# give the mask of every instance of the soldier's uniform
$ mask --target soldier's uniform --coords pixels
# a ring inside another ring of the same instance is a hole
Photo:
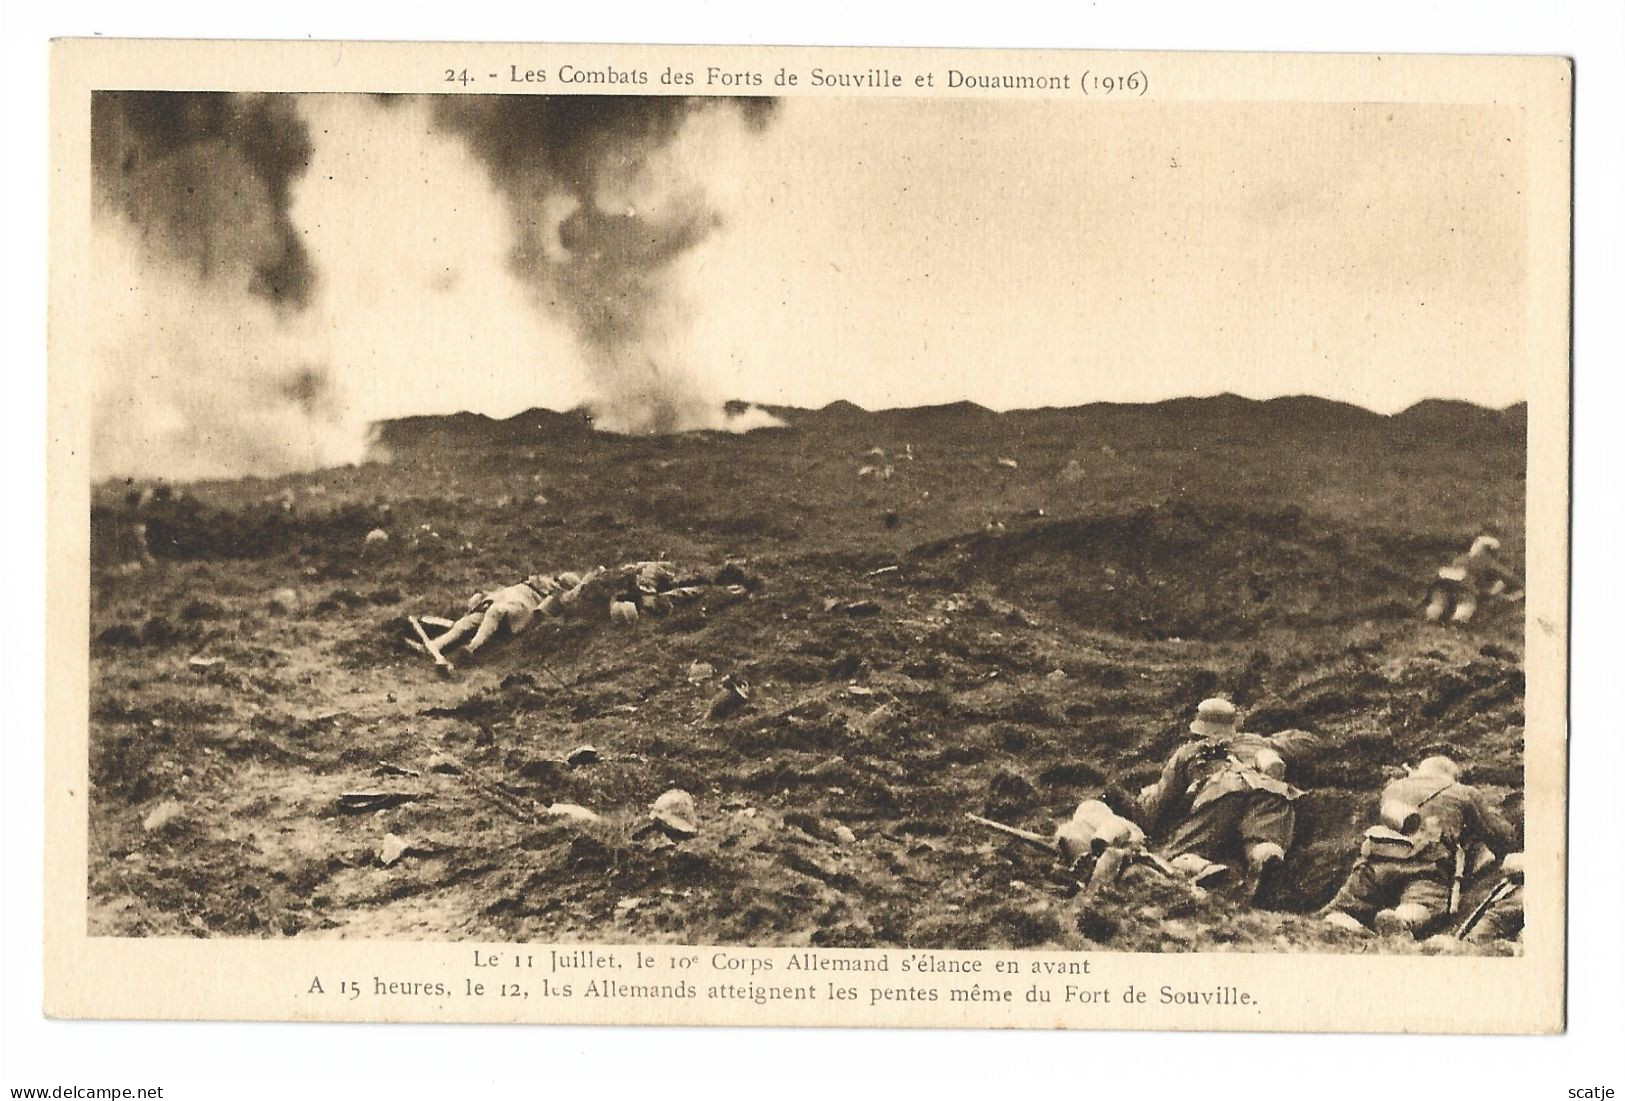
[[[1511,941],[1521,939],[1524,923],[1524,887],[1522,881],[1509,884],[1507,891],[1490,904],[1464,939],[1471,943],[1482,944],[1498,941]]]
[[[1256,893],[1265,870],[1281,861],[1292,843],[1295,826],[1295,802],[1303,793],[1284,779],[1287,755],[1305,752],[1315,743],[1313,736],[1297,730],[1273,737],[1235,732],[1235,709],[1226,700],[1209,700],[1202,703],[1191,729],[1199,738],[1179,746],[1167,761],[1157,782],[1141,794],[1146,826],[1154,833],[1166,833],[1159,850],[1167,860],[1205,880],[1223,873],[1231,863],[1242,863],[1247,869],[1250,894]]]
[[[1515,831],[1478,790],[1459,781],[1459,769],[1447,758],[1430,758],[1409,775],[1386,785],[1381,796],[1380,823],[1366,830],[1358,858],[1347,879],[1324,913],[1335,924],[1346,925],[1349,918],[1387,934],[1416,932],[1431,926],[1450,911],[1459,851],[1466,878],[1515,847]]]
[[[1463,623],[1470,621],[1476,612],[1479,601],[1484,595],[1497,595],[1509,585],[1520,584],[1518,576],[1501,563],[1497,556],[1500,546],[1499,541],[1489,536],[1479,536],[1468,552],[1457,556],[1446,566],[1439,569],[1430,589],[1426,618],[1431,621],[1440,621],[1448,612],[1452,622]]]
[[[1091,895],[1120,875],[1131,858],[1145,850],[1145,832],[1137,824],[1119,815],[1107,804],[1096,798],[1081,802],[1070,819],[1059,826],[1053,840],[1060,864],[1074,874],[1087,875],[1086,896]]]
[[[528,627],[542,606],[550,580],[535,575],[525,581],[490,593],[478,592],[469,599],[466,612],[445,632],[433,640],[435,649],[442,654],[462,643],[467,654],[475,653],[500,632],[508,636],[518,635]]]

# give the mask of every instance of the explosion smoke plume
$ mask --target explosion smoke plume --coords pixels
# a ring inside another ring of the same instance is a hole
[[[364,450],[366,427],[345,417],[316,336],[300,315],[317,287],[314,273],[289,214],[290,193],[310,154],[308,134],[288,96],[137,92],[96,94],[92,104],[92,153],[95,209],[91,310],[65,339],[71,354],[93,365],[97,388],[91,461],[93,473],[191,478],[279,472],[356,461]]]
[[[773,422],[759,411],[745,423],[734,423],[703,383],[703,366],[683,361],[681,338],[687,308],[672,271],[676,261],[710,236],[724,221],[707,193],[708,150],[766,126],[776,102],[768,99],[591,96],[481,96],[438,100],[436,118],[443,128],[463,135],[507,198],[516,236],[511,264],[544,308],[562,310],[582,342],[597,391],[593,404],[601,427],[616,431],[663,432],[695,428],[754,427]]]
[[[95,474],[194,477],[269,474],[359,460],[370,421],[409,414],[470,410],[504,417],[538,404],[590,404],[601,427],[625,432],[758,427],[773,420],[759,409],[731,417],[684,343],[690,318],[684,266],[725,219],[714,193],[712,159],[766,124],[772,101],[620,97],[435,97],[116,92],[96,94],[91,112],[95,215],[94,309],[66,344],[95,367],[98,386],[92,466]]]

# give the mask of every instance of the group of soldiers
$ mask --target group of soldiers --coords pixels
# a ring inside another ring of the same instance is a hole
[[[1185,741],[1166,760],[1158,777],[1121,813],[1100,799],[1088,799],[1056,831],[1050,844],[1066,873],[1081,881],[1087,899],[1140,860],[1203,889],[1231,888],[1250,905],[1285,862],[1294,840],[1297,802],[1304,793],[1286,777],[1322,747],[1318,737],[1298,729],[1263,735],[1240,731],[1236,707],[1226,699],[1202,700]],[[1381,789],[1373,825],[1366,829],[1349,875],[1321,915],[1327,924],[1356,933],[1412,937],[1448,931],[1470,941],[1515,940],[1522,932],[1522,859],[1515,830],[1481,791],[1462,781],[1460,765],[1446,756],[1431,756],[1408,769]],[[1470,915],[1462,915],[1464,895],[1483,894],[1483,901]]]
[[[1240,731],[1236,706],[1226,699],[1202,700],[1183,743],[1169,756],[1156,780],[1114,807],[1101,799],[1086,799],[1049,839],[978,818],[982,822],[1050,848],[1089,898],[1135,863],[1147,863],[1200,889],[1231,889],[1245,904],[1253,904],[1285,863],[1295,837],[1297,802],[1303,794],[1287,777],[1321,748],[1320,738],[1299,729],[1265,735]],[[1461,767],[1448,757],[1432,755],[1384,786],[1347,878],[1321,915],[1327,924],[1354,932],[1415,937],[1450,927],[1465,940],[1503,940],[1520,936],[1522,925],[1522,860],[1514,830],[1479,790],[1461,781]],[[637,619],[696,599],[714,584],[742,592],[738,576],[683,575],[670,561],[644,561],[609,570],[531,576],[495,591],[474,593],[463,615],[432,639],[414,619],[423,648],[449,668],[448,652],[474,656],[494,638],[519,635],[540,617],[567,617],[607,603],[610,619]],[[1471,619],[1482,596],[1503,592],[1518,579],[1498,559],[1498,540],[1481,534],[1468,552],[1440,569],[1430,588],[1425,618],[1462,625]],[[1493,880],[1498,869],[1499,880],[1465,921],[1460,920],[1464,895]]]
[[[1264,735],[1240,731],[1236,707],[1226,699],[1203,700],[1189,728],[1191,736],[1168,757],[1157,780],[1134,795],[1119,794],[1117,808],[1098,798],[1086,799],[1047,841],[1067,876],[1081,884],[1086,900],[1139,862],[1205,890],[1228,888],[1250,906],[1284,865],[1294,840],[1297,802],[1304,793],[1287,778],[1322,746],[1315,734],[1295,729]],[[1384,786],[1345,881],[1319,915],[1330,926],[1356,933],[1414,937],[1444,932],[1474,942],[1518,940],[1523,926],[1523,862],[1515,830],[1479,790],[1462,781],[1461,765],[1447,756],[1429,756]],[[1440,568],[1430,582],[1424,619],[1464,626],[1487,596],[1516,597],[1520,578],[1499,560],[1500,540],[1481,533],[1468,550]],[[1042,837],[977,819],[983,823],[1042,844]],[[1477,897],[1477,905],[1464,915],[1464,900]]]
[[[606,608],[611,621],[633,621],[644,615],[663,615],[718,588],[727,596],[744,595],[743,574],[735,567],[726,567],[714,577],[683,573],[671,561],[657,560],[630,563],[613,570],[601,566],[579,573],[533,574],[516,583],[471,595],[461,616],[431,638],[414,619],[419,636],[415,644],[448,669],[452,653],[471,660],[492,640],[519,636],[540,619],[573,617],[588,609]]]

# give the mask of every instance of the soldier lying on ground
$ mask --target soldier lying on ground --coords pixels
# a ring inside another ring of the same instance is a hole
[[[1088,799],[1079,804],[1072,818],[1062,823],[1055,832],[1053,842],[1058,861],[1065,870],[1084,884],[1083,896],[1086,900],[1093,897],[1103,886],[1116,880],[1134,859],[1147,857],[1145,833],[1137,824],[1119,815],[1100,799]]]
[[[494,637],[514,637],[524,632],[539,614],[567,614],[578,606],[605,571],[600,567],[583,575],[564,573],[557,575],[532,574],[523,581],[490,592],[478,591],[469,599],[466,612],[442,634],[432,639],[430,644],[438,655],[444,655],[461,645],[465,655],[473,656]]]
[[[1318,739],[1304,731],[1285,731],[1271,737],[1238,732],[1236,708],[1228,700],[1204,699],[1189,730],[1196,737],[1178,747],[1164,766],[1158,781],[1142,790],[1140,800],[1146,830],[1165,839],[1158,847],[1161,855],[1200,886],[1227,880],[1234,865],[1243,866],[1243,896],[1250,902],[1256,899],[1266,879],[1283,861],[1292,844],[1295,825],[1294,803],[1303,792],[1285,781],[1288,760],[1305,756],[1318,746]]]
[[[673,563],[662,561],[639,561],[611,570],[599,566],[585,573],[533,574],[521,582],[489,592],[479,591],[470,598],[465,613],[446,631],[429,642],[438,656],[461,646],[463,654],[473,656],[493,638],[516,636],[526,630],[537,617],[569,617],[597,612],[616,620],[635,620],[641,614],[661,615],[702,595],[710,583],[706,578],[681,576]],[[718,573],[716,582],[730,595],[744,595],[743,572],[731,565]]]
[[[1521,587],[1522,583],[1516,574],[1499,560],[1500,542],[1491,535],[1479,535],[1466,554],[1458,555],[1447,565],[1440,568],[1431,586],[1425,616],[1431,622],[1441,621],[1448,611],[1452,623],[1466,623],[1472,619],[1482,597],[1500,595],[1510,586]]]
[[[1342,888],[1322,913],[1328,924],[1364,933],[1369,921],[1380,934],[1414,936],[1457,910],[1464,883],[1489,868],[1516,845],[1514,829],[1477,789],[1460,782],[1460,767],[1448,757],[1436,756],[1423,760],[1409,774],[1386,785],[1381,795],[1379,824],[1366,830],[1359,856]]]

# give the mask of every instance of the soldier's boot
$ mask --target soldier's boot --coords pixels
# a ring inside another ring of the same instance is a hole
[[[1331,910],[1324,914],[1322,920],[1327,924],[1336,928],[1361,935],[1369,934],[1371,930],[1350,914],[1337,910]]]
[[[1452,615],[1452,623],[1465,624],[1473,618],[1477,608],[1476,600],[1471,597],[1464,597],[1457,602],[1457,604]]]
[[[1446,610],[1447,602],[1447,596],[1441,590],[1434,590],[1429,603],[1425,610],[1425,618],[1430,622],[1437,622],[1441,620]]]
[[[1272,842],[1260,842],[1249,847],[1246,854],[1247,871],[1244,883],[1245,897],[1250,904],[1255,903],[1267,882],[1283,864],[1285,853],[1281,846]]]
[[[1224,882],[1229,876],[1229,868],[1225,865],[1213,862],[1197,853],[1183,853],[1168,862],[1176,870],[1187,877],[1191,885],[1207,889]]]
[[[1414,904],[1404,904],[1395,908],[1381,910],[1375,915],[1374,924],[1377,933],[1385,937],[1400,936],[1414,938],[1417,929],[1426,923],[1431,913],[1426,907]]]

